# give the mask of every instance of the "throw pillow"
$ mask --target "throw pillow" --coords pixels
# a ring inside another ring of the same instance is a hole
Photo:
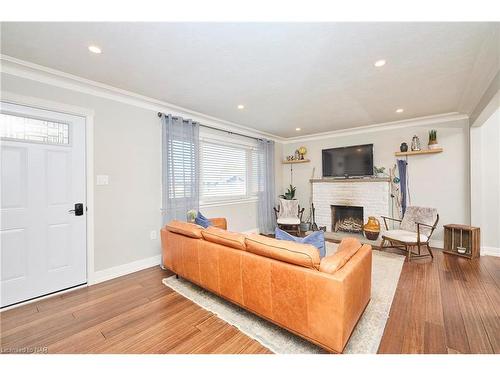
[[[195,223],[205,228],[209,228],[208,227],[213,225],[210,220],[203,215],[199,211],[195,219]]]
[[[320,259],[324,257],[326,254],[325,244],[324,233],[323,231],[316,231],[305,237],[297,237],[290,234],[276,227],[275,232],[275,238],[281,240],[292,241],[305,244],[310,244],[314,246],[318,249],[320,255]]]

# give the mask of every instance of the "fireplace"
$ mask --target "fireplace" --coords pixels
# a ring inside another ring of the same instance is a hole
[[[363,207],[355,206],[335,205],[331,205],[332,229],[333,232],[339,232],[339,231],[355,233],[362,233],[363,229],[363,222],[364,218],[363,213]]]

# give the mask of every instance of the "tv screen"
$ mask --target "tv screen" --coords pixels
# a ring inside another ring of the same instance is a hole
[[[322,161],[323,177],[348,177],[373,176],[373,144],[369,144],[367,145],[363,145],[322,150]]]

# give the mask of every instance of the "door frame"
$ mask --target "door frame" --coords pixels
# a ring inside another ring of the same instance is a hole
[[[29,96],[21,95],[6,91],[1,91],[1,101],[11,104],[30,107],[73,115],[85,118],[85,154],[86,202],[87,206],[86,221],[87,279],[86,286],[95,284],[94,253],[94,140],[93,136],[94,132],[94,110],[89,108],[80,107],[58,102],[47,100]],[[37,298],[11,306],[16,307],[26,303],[30,303],[39,298]],[[73,290],[72,288],[61,292]],[[51,294],[45,297],[53,296],[55,294]]]

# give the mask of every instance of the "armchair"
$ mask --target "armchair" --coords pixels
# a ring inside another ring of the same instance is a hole
[[[302,219],[304,208],[300,208],[298,200],[291,200],[281,199],[278,207],[273,207],[278,227],[283,230],[300,236],[300,223]]]
[[[408,206],[403,219],[399,219],[382,216],[386,230],[382,236],[381,249],[389,247],[393,247],[405,250],[408,254],[408,262],[413,258],[425,257],[430,255],[433,259],[433,254],[429,242],[439,220],[439,216],[436,209],[423,207]],[[389,220],[400,223],[400,228],[389,230],[386,220]],[[428,250],[428,254],[422,254],[421,249],[424,245]],[[416,248],[418,252],[414,253],[412,248]],[[390,246],[385,246],[385,242],[389,242]]]

